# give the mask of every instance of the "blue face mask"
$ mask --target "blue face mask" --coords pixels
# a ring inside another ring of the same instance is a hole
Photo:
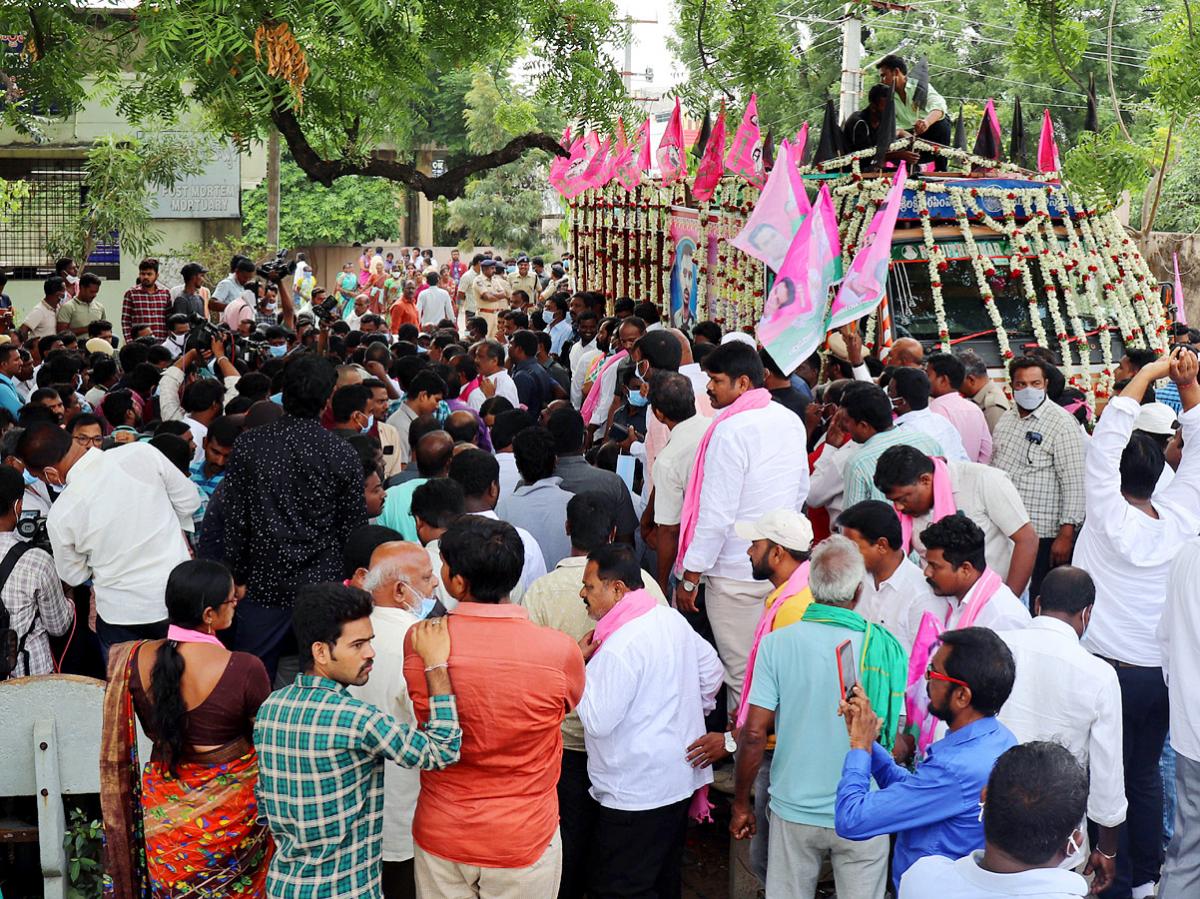
[[[543,310],[541,314],[543,322],[548,325],[553,322],[554,315],[552,311],[548,310]]]
[[[369,434],[372,428],[374,427],[375,421],[373,414],[370,414],[368,418],[367,424],[361,429],[361,433],[365,435]]]
[[[268,349],[269,353],[272,357],[281,357],[286,355],[288,349],[285,343],[284,345],[269,345]]]
[[[631,391],[629,394],[629,403],[631,406],[639,408],[647,406],[649,402],[648,397],[643,396],[639,391]]]
[[[425,619],[431,613],[437,602],[436,597],[423,597],[419,606],[411,610],[413,615],[419,619]]]

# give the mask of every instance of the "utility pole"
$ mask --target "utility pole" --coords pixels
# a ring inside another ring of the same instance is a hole
[[[862,85],[861,61],[862,55],[862,21],[859,17],[858,3],[848,5],[845,17],[842,22],[842,62],[839,110],[839,120],[843,122],[857,109]]]
[[[624,67],[621,73],[624,87],[627,95],[631,95],[632,89],[632,80],[634,73],[632,69],[632,26],[640,24],[658,24],[658,19],[636,19],[627,14],[623,21],[629,30],[624,47]]]
[[[278,247],[279,241],[280,211],[280,142],[278,130],[272,128],[269,134],[267,152],[267,187],[268,191],[267,206],[267,242],[270,247]]]

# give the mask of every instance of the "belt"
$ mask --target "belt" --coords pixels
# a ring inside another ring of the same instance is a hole
[[[1096,657],[1109,664],[1115,668],[1126,669],[1160,670],[1162,666],[1141,666],[1101,656]]]

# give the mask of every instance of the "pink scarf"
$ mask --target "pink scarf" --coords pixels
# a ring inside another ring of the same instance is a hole
[[[205,643],[224,647],[220,640],[214,635],[201,632],[172,624],[168,627],[167,640],[186,643]]]
[[[809,562],[806,561],[799,566],[788,579],[771,605],[760,618],[748,656],[742,692],[736,718],[736,727],[742,727],[748,714],[748,699],[754,672],[754,665],[759,646],[763,638],[771,632],[778,612],[784,602],[803,591],[808,586]]]
[[[585,423],[585,427],[591,423],[592,416],[600,401],[602,390],[602,385],[605,373],[612,367],[628,357],[627,351],[621,350],[603,363],[581,408],[581,414]]]
[[[955,514],[957,510],[954,500],[952,485],[945,460],[940,457],[932,457],[934,469],[933,476],[933,498],[931,524],[949,515]],[[913,528],[913,520],[912,516],[897,509],[902,529],[902,549],[906,555],[910,552]]]
[[[459,395],[464,401],[467,400],[472,392],[480,387],[484,376],[477,376],[461,388]]]
[[[652,610],[657,604],[656,600],[643,588],[626,593],[597,623],[592,636],[593,643],[601,644],[622,626]]]
[[[764,388],[755,388],[744,393],[716,415],[699,444],[683,500],[678,552],[674,570],[677,577],[683,573],[683,559],[694,537],[699,515],[700,498],[704,477],[704,465],[707,450],[717,427],[729,417],[745,411],[764,408],[772,402],[772,395]]]

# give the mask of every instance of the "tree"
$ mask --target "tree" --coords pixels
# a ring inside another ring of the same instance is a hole
[[[448,207],[448,228],[462,232],[467,240],[477,245],[489,245],[540,252],[547,247],[541,224],[546,194],[548,155],[538,152],[488,172],[467,185],[465,196],[451,201]],[[539,128],[549,132],[562,124],[551,111],[538,107],[528,98],[521,95],[504,76],[476,69],[464,98],[467,145],[476,153],[486,153],[492,148],[505,145],[512,135]]]
[[[42,104],[78,102],[84,75],[97,77],[133,122],[157,116],[169,120],[197,104],[216,131],[244,146],[278,129],[300,170],[325,186],[346,175],[372,175],[402,183],[431,197],[460,195],[469,177],[516,160],[533,147],[560,154],[556,136],[536,129],[515,134],[501,147],[454,157],[438,178],[419,171],[410,160],[444,110],[434,89],[442,76],[481,63],[504,71],[521,48],[533,48],[527,69],[538,105],[566,110],[586,122],[606,122],[625,94],[608,48],[625,35],[613,0],[463,0],[435,6],[377,0],[238,0],[144,0],[135,12],[84,7],[75,0],[42,0],[33,6],[8,4],[0,8],[0,33],[36,33],[35,52],[22,55],[5,75]],[[120,75],[131,62],[134,78],[131,84]]]
[[[135,258],[144,254],[162,238],[150,215],[151,191],[156,188],[171,187],[184,175],[200,173],[204,159],[192,144],[176,138],[144,138],[107,136],[96,141],[89,150],[84,169],[84,199],[78,214],[48,240],[48,255],[86,260],[101,241],[115,234],[119,236],[122,249]]]
[[[399,221],[404,213],[403,190],[393,182],[384,179],[355,176],[340,177],[328,187],[310,181],[289,156],[283,156],[280,173],[280,245],[286,247],[316,243],[347,244],[367,239],[394,240],[400,236]],[[265,181],[242,196],[243,233],[246,242],[266,244],[266,226],[267,188]]]

